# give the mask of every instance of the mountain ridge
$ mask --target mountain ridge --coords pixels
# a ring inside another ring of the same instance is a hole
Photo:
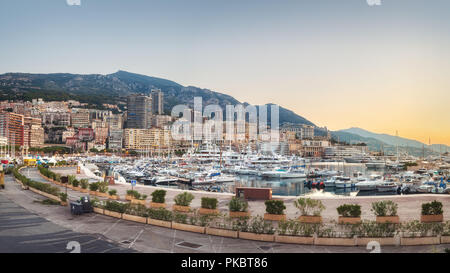
[[[27,73],[7,73],[0,75],[0,99],[18,99],[29,100],[43,96],[47,100],[60,100],[75,99],[95,105],[101,105],[101,103],[108,103],[117,104],[117,102],[124,102],[127,96],[134,93],[141,93],[148,94],[152,88],[160,88],[164,94],[164,108],[169,109],[178,104],[185,104],[192,107],[194,97],[198,96],[202,97],[204,105],[215,104],[220,105],[224,110],[226,105],[234,105],[242,103],[230,95],[208,89],[191,86],[184,86],[173,81],[161,78],[128,72],[123,70],[120,70],[114,73],[105,75],[99,74],[82,74],[60,73],[41,74]],[[291,123],[313,125],[315,124],[303,117],[290,110],[280,106],[280,124],[288,122]],[[268,119],[270,122],[270,115]]]

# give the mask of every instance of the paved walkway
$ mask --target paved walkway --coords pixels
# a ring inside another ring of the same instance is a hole
[[[1,192],[0,197],[0,253],[59,253],[77,251],[84,253],[108,253],[135,252],[133,249],[129,249],[107,240],[101,236],[96,236],[91,234],[75,232],[47,220],[43,217],[33,213],[21,207],[7,198],[8,194]],[[41,199],[37,196],[28,196],[28,192],[22,194],[31,200]],[[13,186],[8,183],[8,187]],[[73,248],[70,244],[74,244]]]
[[[45,218],[46,223],[60,227],[46,230],[48,238],[53,238],[57,240],[61,230],[69,230],[80,236],[86,236],[90,238],[101,238],[117,244],[124,248],[133,249],[141,252],[158,253],[332,253],[357,252],[366,253],[371,252],[364,247],[335,247],[298,245],[262,242],[234,239],[180,231],[132,222],[96,214],[85,214],[78,216],[71,215],[68,207],[56,206],[46,206],[32,201],[43,199],[32,192],[22,190],[18,184],[14,182],[11,176],[5,176],[6,189],[0,192],[1,201],[0,206],[3,216],[3,210],[12,207],[21,206],[26,210],[19,213],[24,214],[33,213],[40,219]],[[403,252],[407,253],[414,252],[443,252],[443,249],[450,247],[449,245],[439,245],[437,246],[388,247],[382,247],[381,252]],[[0,218],[0,240],[10,240],[9,246],[17,243],[14,238],[18,236],[27,236],[27,229],[18,229],[12,233],[3,228],[10,216],[4,217]],[[60,244],[55,251],[65,251],[66,240],[61,240],[65,242]],[[35,251],[39,252],[40,241],[36,241]],[[70,195],[74,197],[80,193],[69,190]],[[33,179],[40,180],[32,175],[31,175]],[[15,248],[19,251],[24,248]],[[111,247],[111,251],[117,248]]]

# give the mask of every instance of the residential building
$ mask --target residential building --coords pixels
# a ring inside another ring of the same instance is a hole
[[[137,95],[135,94],[128,97],[127,102],[127,128],[146,129],[151,128],[152,104],[152,98],[144,95]]]
[[[122,149],[123,145],[123,139],[124,133],[123,135],[123,130],[119,129],[111,129],[109,130],[108,143],[108,148],[114,150],[118,150]]]
[[[81,109],[73,108],[72,110],[71,117],[71,121],[72,127],[77,128],[85,128],[89,127],[90,123],[90,113],[88,109]]]
[[[24,145],[24,116],[22,115],[10,112],[0,112],[0,136],[6,137],[8,141],[8,145],[17,145],[21,146]]]
[[[164,96],[163,92],[159,89],[153,89],[151,90],[152,106],[152,113],[155,115],[163,115],[164,108],[163,105],[163,96]]]

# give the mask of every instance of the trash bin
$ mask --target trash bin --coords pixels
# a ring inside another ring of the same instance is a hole
[[[79,215],[83,214],[83,208],[82,203],[78,202],[71,202],[70,205],[71,210],[71,214],[75,215]]]
[[[88,196],[83,196],[85,197],[81,197],[80,202],[81,200],[82,208],[82,209],[84,213],[88,213],[93,212],[93,208],[90,202],[90,200]]]

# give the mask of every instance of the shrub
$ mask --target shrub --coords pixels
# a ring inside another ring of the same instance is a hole
[[[361,215],[361,206],[356,204],[346,204],[339,206],[337,209],[338,214],[344,217],[360,217]]]
[[[390,200],[386,200],[388,201],[381,201],[372,203],[372,210],[376,216],[397,216],[397,214],[398,204]]]
[[[274,234],[275,232],[275,230],[271,222],[267,221],[266,221],[260,216],[259,216],[252,218],[248,226],[248,231],[253,233],[260,234]]]
[[[284,211],[286,208],[283,201],[279,200],[267,200],[265,201],[266,211],[269,214],[283,215]]]
[[[217,198],[202,197],[201,202],[201,207],[205,209],[216,209],[217,207],[218,202]]]
[[[247,212],[248,206],[248,202],[240,198],[234,197],[233,197],[230,202],[229,205],[229,210],[233,212]]]
[[[139,192],[138,192],[135,190],[127,190],[127,195],[132,196],[132,197],[137,199],[140,195]]]
[[[56,173],[53,173],[53,179],[58,182],[61,182],[61,175]]]
[[[77,179],[75,179],[72,181],[72,185],[75,187],[78,187],[80,183]]]
[[[97,191],[99,187],[99,183],[97,182],[93,182],[95,183],[90,183],[89,185],[89,189],[92,191]]]
[[[117,195],[117,190],[113,189],[111,190],[109,190],[108,193],[110,196],[114,196]]]
[[[129,206],[129,204],[128,203],[124,203],[113,201],[107,200],[105,206],[103,207],[107,210],[116,212],[123,213],[126,211]]]
[[[444,229],[444,224],[442,223],[423,223],[419,221],[415,220],[416,221],[409,222],[403,225],[402,228],[403,234],[410,237],[413,237],[420,236],[418,237],[436,236],[443,233]]]
[[[89,183],[87,179],[82,179],[80,180],[81,188],[83,189],[87,189],[89,185]]]
[[[278,225],[278,233],[281,235],[288,235],[306,237],[312,237],[317,230],[320,226],[320,224],[312,224],[302,223],[298,221],[294,220],[289,220],[287,221],[280,221]]]
[[[174,199],[175,204],[179,206],[189,206],[192,201],[194,198],[194,197],[191,193],[187,192],[183,192],[183,193],[177,195]]]
[[[98,184],[98,188],[99,192],[104,193],[106,193],[108,190],[108,182],[97,182]]]
[[[141,195],[140,193],[138,196],[135,196],[136,199],[141,200],[146,200],[146,199],[148,196],[144,194]]]
[[[168,209],[161,208],[155,209],[151,208],[149,209],[148,210],[148,214],[151,219],[166,221],[172,221],[173,217],[173,215],[171,211],[167,210]]]
[[[302,216],[320,216],[325,207],[321,201],[309,198],[300,198],[294,202],[294,204],[300,211]]]
[[[68,184],[72,184],[73,186],[73,183],[76,179],[77,178],[73,175],[68,175]]]
[[[390,237],[394,237],[398,232],[399,228],[399,224],[385,223],[378,223],[371,221],[363,221],[362,223],[358,225],[354,225],[354,228],[355,226],[358,237],[376,238],[383,237],[381,238]]]
[[[68,195],[65,193],[59,193],[60,200],[63,202],[66,202],[67,200]]]
[[[423,203],[422,206],[422,215],[438,215],[443,214],[443,208],[442,210],[443,204],[440,202],[435,200],[429,203]]]
[[[166,190],[156,190],[151,193],[152,198],[152,202],[157,203],[164,203],[165,201]]]
[[[175,221],[177,223],[187,224],[187,215],[182,213],[175,212],[173,215],[173,221]]]
[[[144,217],[148,217],[148,211],[145,205],[139,204],[129,204],[126,208],[125,212],[124,213],[132,215]]]

